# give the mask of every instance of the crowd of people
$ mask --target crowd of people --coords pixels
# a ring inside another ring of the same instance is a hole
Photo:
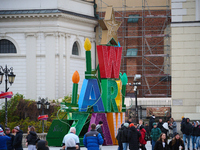
[[[14,127],[13,131],[12,129],[12,134],[10,128],[6,127],[4,133],[4,129],[2,125],[0,125],[0,150],[23,150],[22,142],[23,136],[23,131],[19,129],[21,128],[18,126]],[[47,141],[39,139],[35,130],[34,126],[28,126],[28,134],[26,138],[26,145],[28,148],[28,150],[49,150]]]
[[[172,118],[168,121],[164,123],[161,118],[157,124],[155,121],[155,117],[153,114],[149,120],[149,124],[145,123],[143,126],[143,120],[139,120],[139,124],[133,123],[130,118],[125,124],[124,122],[118,130],[116,138],[118,141],[118,146],[119,144],[118,150],[128,150],[126,149],[135,150],[146,150],[145,146],[150,139],[152,147],[152,150],[185,150],[186,147],[190,150],[190,142],[192,142],[192,149],[196,150],[200,149],[200,124],[198,121],[190,123],[190,119],[182,117],[181,127],[181,131],[183,135],[183,140],[177,131],[177,125],[176,121]],[[14,129],[14,133],[12,134],[9,128],[5,128],[5,134],[2,126],[0,126],[0,150],[23,150],[22,145],[22,141],[23,133],[18,125]],[[84,146],[89,150],[102,150],[102,145],[104,142],[104,136],[102,128],[104,122],[100,121],[98,125],[94,124],[90,126],[91,130],[84,135],[83,142]],[[26,145],[28,148],[28,150],[49,150],[47,141],[41,140],[38,137],[33,126],[28,126],[28,134],[26,138]],[[75,126],[70,128],[70,133],[66,134],[63,139],[63,150],[80,150],[80,142],[79,138],[76,134],[76,130]],[[172,139],[168,140],[170,136],[169,131],[172,130]]]
[[[118,150],[127,150],[129,146],[129,150],[146,150],[145,146],[148,140],[150,140],[152,146],[152,150],[184,150],[186,149],[190,150],[190,142],[192,142],[192,149],[194,150],[198,150],[200,147],[200,125],[198,121],[190,123],[190,119],[182,117],[181,127],[181,131],[183,135],[183,139],[182,139],[177,131],[177,125],[176,121],[172,118],[168,121],[164,123],[161,118],[157,124],[155,121],[155,117],[156,116],[152,115],[149,121],[149,126],[146,122],[145,127],[143,124],[143,120],[139,120],[139,124],[133,124],[130,118],[127,123],[123,123],[119,129],[118,130],[117,138],[119,146]],[[168,140],[170,136],[169,132],[170,130],[172,131],[171,140]]]

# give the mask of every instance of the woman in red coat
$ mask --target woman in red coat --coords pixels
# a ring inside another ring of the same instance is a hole
[[[141,135],[139,139],[140,147],[142,150],[146,150],[145,144],[146,146],[147,142],[145,139],[145,134],[146,130],[145,130],[143,125],[140,126],[140,131]]]

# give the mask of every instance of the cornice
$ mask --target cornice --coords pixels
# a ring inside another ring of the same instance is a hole
[[[60,18],[58,17],[65,18],[70,20],[79,21],[85,23],[92,24],[96,24],[98,23],[97,20],[93,20],[81,17],[68,14],[60,13],[56,13],[58,14],[18,14],[12,15],[14,14],[10,15],[12,14],[8,15],[10,14],[4,15],[0,15],[0,19],[24,19],[39,18]]]

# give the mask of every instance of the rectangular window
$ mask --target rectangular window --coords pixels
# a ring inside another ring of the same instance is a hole
[[[200,0],[196,0],[196,21],[200,21]]]

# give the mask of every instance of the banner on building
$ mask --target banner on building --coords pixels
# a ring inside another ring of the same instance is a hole
[[[170,117],[171,113],[171,111],[170,107],[147,107],[146,109],[147,113],[147,117],[151,117],[153,115],[160,117]]]

